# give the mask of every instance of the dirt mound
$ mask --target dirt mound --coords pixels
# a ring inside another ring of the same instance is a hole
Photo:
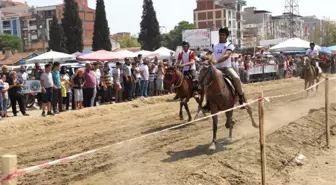
[[[311,110],[308,115],[266,136],[267,176],[267,182],[274,185],[285,184],[290,181],[290,174],[299,167],[293,163],[293,159],[299,154],[303,154],[309,159],[322,154],[325,150],[325,125],[325,113],[324,108],[315,110]],[[210,156],[215,161],[210,164],[205,165],[185,178],[186,184],[223,185],[240,185],[244,184],[249,185],[255,185],[260,184],[260,159],[259,144],[256,137],[239,146],[237,150],[229,151],[224,157],[222,153]],[[335,103],[330,106],[330,113],[331,133],[334,135],[336,119],[336,105]],[[334,142],[334,138],[330,138]]]

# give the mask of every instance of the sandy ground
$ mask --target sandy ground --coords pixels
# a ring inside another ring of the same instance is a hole
[[[79,158],[68,163],[55,166],[28,174],[19,178],[19,184],[65,184],[82,185],[105,184],[141,185],[156,184],[162,185],[185,184],[195,185],[228,184],[236,185],[241,184],[251,185],[260,183],[260,159],[258,139],[258,130],[252,127],[247,114],[242,109],[234,112],[234,117],[237,122],[234,132],[234,140],[230,143],[226,138],[229,132],[224,128],[225,116],[220,116],[220,127],[217,134],[220,139],[219,149],[214,153],[208,150],[212,135],[211,120],[201,121],[183,128],[173,130],[119,145]],[[115,143],[146,134],[161,130],[171,126],[185,122],[178,119],[179,102],[168,102],[173,96],[167,96],[138,100],[123,104],[109,105],[73,112],[68,112],[52,117],[43,118],[37,115],[29,118],[21,117],[0,121],[0,154],[10,153],[18,155],[19,168],[24,168]],[[306,98],[304,93],[273,100],[265,105],[265,119],[267,135],[267,177],[269,184],[309,184],[313,180],[327,184],[335,183],[335,136],[332,137],[332,147],[328,149],[323,148],[324,144],[323,137],[319,138],[323,132],[324,112],[320,108],[324,106],[324,84],[322,84],[318,92]],[[253,99],[259,96],[262,89],[265,96],[295,92],[303,89],[303,82],[298,79],[284,80],[253,84],[245,86],[249,99]],[[291,159],[300,153],[308,157],[309,163],[300,167],[290,164]],[[330,110],[330,123],[335,125],[336,107],[334,103]],[[336,93],[335,80],[331,86],[330,97],[335,101]],[[196,105],[193,100],[190,104],[194,116]],[[255,119],[257,120],[257,105],[253,105]]]

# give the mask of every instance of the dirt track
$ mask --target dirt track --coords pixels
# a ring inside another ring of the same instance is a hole
[[[207,150],[211,137],[211,124],[210,120],[201,121],[192,125],[114,147],[77,159],[65,164],[55,166],[29,174],[19,178],[20,184],[73,184],[78,185],[101,184],[140,185],[157,184],[161,185],[180,184],[247,184],[251,185],[258,184],[260,177],[258,145],[258,130],[253,128],[246,113],[239,110],[233,114],[238,123],[234,131],[235,140],[232,144],[225,140],[228,134],[227,130],[223,127],[224,117],[220,116],[221,125],[218,131],[218,136],[221,140],[220,149],[215,153],[211,153]],[[154,132],[181,123],[178,117],[178,110],[179,106],[177,102],[167,102],[172,96],[145,99],[123,104],[106,106],[61,114],[55,117],[7,120],[0,123],[0,153],[15,153],[19,156],[18,160],[20,168],[41,164],[48,161],[57,159],[139,136],[143,134]],[[297,121],[307,126],[301,128],[293,124],[279,130],[282,127],[306,115],[310,109],[318,109],[324,106],[324,93],[322,84],[318,93],[305,99],[304,93],[289,97],[277,99],[266,105],[266,127],[267,133],[271,133],[266,140],[270,142],[268,149],[268,178],[284,165],[278,160],[286,160],[294,155],[298,146],[309,146],[311,136],[315,136],[315,131],[323,132],[323,126],[318,124],[318,128],[310,123],[323,123],[323,116],[320,110],[309,117],[309,121]],[[296,79],[289,79],[245,86],[249,99],[253,99],[259,96],[259,91],[264,90],[264,96],[284,94],[303,90],[303,81]],[[288,184],[287,176],[290,170],[286,168],[285,172],[281,171],[273,178],[274,184]],[[331,85],[331,97],[335,97],[335,85]],[[335,105],[330,111],[335,124]],[[194,114],[196,106],[193,100],[191,106]],[[257,120],[256,105],[253,105],[255,118]],[[302,134],[302,140],[298,140],[297,133]],[[311,145],[317,146],[311,140]]]

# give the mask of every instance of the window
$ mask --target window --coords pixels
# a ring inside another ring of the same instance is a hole
[[[10,21],[3,21],[3,28],[10,28],[11,26]]]
[[[231,11],[229,9],[228,14],[228,18],[231,19]]]
[[[29,20],[29,26],[36,26],[37,24],[38,23],[34,20]]]
[[[12,34],[11,30],[4,30],[4,34]]]
[[[17,20],[12,20],[12,27],[13,33],[11,34],[15,35],[18,35],[18,29],[17,24]]]

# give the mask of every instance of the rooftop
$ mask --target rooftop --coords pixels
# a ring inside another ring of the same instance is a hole
[[[12,56],[13,57],[8,58],[7,59],[5,55],[0,55],[0,65],[12,65],[20,61],[20,60],[30,58],[30,56],[34,55],[35,53],[30,52],[26,52],[24,53],[17,53]]]

